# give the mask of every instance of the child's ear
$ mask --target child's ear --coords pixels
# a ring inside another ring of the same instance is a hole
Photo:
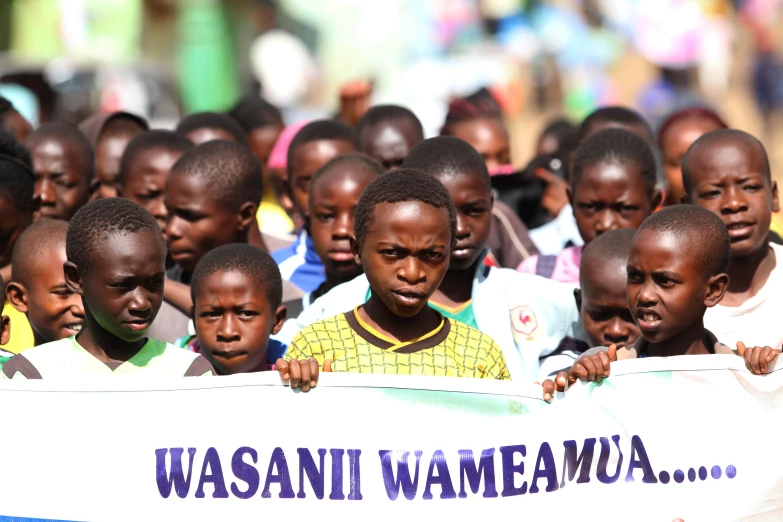
[[[713,307],[721,301],[727,289],[729,282],[729,275],[725,274],[720,274],[710,277],[707,281],[707,294],[704,303],[706,307]]]
[[[82,283],[78,268],[74,263],[68,261],[63,264],[66,285],[70,291],[78,295],[83,295]]]
[[[238,229],[241,230],[247,230],[256,218],[257,209],[257,205],[251,202],[245,202],[240,208],[238,216],[239,216]]]
[[[776,181],[772,181],[771,185],[772,201],[772,212],[776,212],[780,211],[780,208],[778,194],[778,189]]]
[[[495,200],[494,195],[494,191],[490,191],[490,206],[491,208],[494,207],[494,202]]]
[[[579,288],[575,288],[573,292],[577,308],[577,310],[581,312],[581,308],[582,300],[581,291]]]
[[[277,309],[275,313],[275,323],[271,333],[276,335],[280,331],[286,319],[287,315],[287,310],[286,306],[281,304]]]
[[[21,313],[27,313],[29,310],[26,288],[22,284],[15,282],[10,282],[6,287],[6,291],[8,300],[15,309]]]
[[[349,239],[352,253],[357,264],[361,265],[361,258],[360,247],[357,239],[355,235],[351,234]]]
[[[650,201],[651,203],[651,207],[653,212],[659,207],[663,199],[663,194],[661,190],[657,189],[653,193]]]
[[[11,327],[10,318],[7,316],[0,316],[0,345],[4,345],[8,343],[10,339]]]

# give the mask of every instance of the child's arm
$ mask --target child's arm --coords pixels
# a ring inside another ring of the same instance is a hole
[[[745,359],[746,367],[753,373],[757,375],[770,372],[769,364],[776,359],[782,350],[775,350],[768,346],[764,347],[758,347],[748,348],[741,342],[737,342],[737,355]]]
[[[555,391],[561,392],[565,391],[578,380],[587,381],[592,381],[600,383],[602,379],[610,375],[610,363],[617,361],[617,350],[616,345],[612,344],[607,349],[591,350],[582,355],[567,371],[560,371],[556,376],[554,380],[550,379],[545,380],[542,385],[544,400],[550,401]]]
[[[170,279],[166,279],[164,287],[164,300],[171,305],[186,315],[190,316],[193,305],[191,297],[190,286]]]

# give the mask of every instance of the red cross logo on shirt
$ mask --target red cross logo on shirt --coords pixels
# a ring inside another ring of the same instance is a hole
[[[537,318],[534,311],[528,306],[519,306],[511,309],[511,320],[513,331],[529,336],[538,328]]]

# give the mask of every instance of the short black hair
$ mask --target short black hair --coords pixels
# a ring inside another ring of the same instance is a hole
[[[718,129],[709,132],[698,138],[689,148],[683,157],[681,163],[681,167],[684,187],[686,193],[690,193],[690,187],[692,182],[693,174],[690,163],[693,157],[705,149],[717,145],[724,145],[730,143],[737,143],[746,144],[751,146],[757,148],[762,156],[763,167],[766,180],[771,183],[771,168],[767,152],[763,144],[755,137],[750,134],[740,130],[734,129]]]
[[[210,251],[199,261],[194,270],[191,281],[191,296],[195,307],[200,287],[204,279],[219,271],[223,272],[240,271],[253,279],[256,288],[264,288],[273,315],[282,302],[282,278],[278,267],[270,255],[259,248],[248,244],[235,243],[220,246]]]
[[[320,168],[313,176],[310,183],[310,200],[313,197],[314,189],[318,180],[336,168],[351,164],[357,165],[376,177],[377,177],[387,172],[380,162],[366,154],[362,153],[352,153],[335,157]]]
[[[68,222],[55,219],[42,219],[30,225],[19,237],[14,247],[12,258],[12,280],[24,284],[29,284],[29,271],[35,259],[42,258],[51,255],[59,245],[65,246],[68,227]]]
[[[607,128],[590,135],[582,142],[576,150],[572,168],[570,172],[570,184],[573,189],[580,179],[584,168],[602,162],[613,164],[637,164],[641,169],[646,189],[649,196],[654,193],[657,182],[657,163],[650,145],[635,133],[622,128]]]
[[[639,113],[629,108],[620,106],[610,106],[597,109],[587,116],[582,122],[579,129],[579,135],[580,139],[584,140],[590,132],[593,125],[600,122],[611,122],[620,125],[641,125],[647,135],[645,141],[652,146],[655,142],[655,135],[648,121]]]
[[[213,112],[202,112],[188,115],[181,119],[174,131],[185,137],[192,131],[203,128],[211,128],[220,129],[225,131],[233,136],[237,142],[247,144],[247,137],[245,132],[238,122],[231,117],[225,114]]]
[[[354,233],[359,244],[363,244],[367,231],[374,221],[374,208],[381,203],[421,202],[438,209],[442,208],[448,210],[450,231],[452,241],[456,240],[456,209],[448,191],[443,184],[434,177],[412,168],[404,168],[384,174],[377,178],[368,186],[358,202],[354,215]]]
[[[540,141],[545,137],[550,135],[554,137],[559,145],[563,143],[563,141],[574,136],[578,136],[579,128],[567,119],[563,118],[556,118],[556,119],[549,121],[539,135],[538,141]]]
[[[14,108],[13,104],[6,98],[2,96],[0,96],[0,116],[3,116],[8,112]]]
[[[155,218],[145,209],[132,201],[122,198],[107,198],[90,202],[77,211],[69,223],[66,239],[66,255],[68,260],[76,265],[82,274],[86,273],[91,267],[92,255],[109,234],[119,234],[136,233],[146,230],[153,234],[165,256],[166,246],[160,227]]]
[[[137,135],[129,142],[121,158],[118,181],[121,186],[125,184],[128,175],[134,163],[139,156],[145,152],[151,150],[163,150],[183,153],[195,147],[188,139],[172,131],[164,130],[151,130]]]
[[[411,149],[403,163],[403,167],[422,171],[437,178],[450,177],[465,175],[472,175],[480,177],[488,190],[491,190],[491,181],[486,164],[482,156],[468,143],[460,139],[450,136],[440,136],[425,140]]]
[[[259,205],[263,196],[263,179],[261,165],[259,161],[246,146],[232,142],[217,140],[201,144],[185,152],[172,167],[170,175],[182,175],[196,178],[205,181],[211,189],[211,196],[233,210],[238,210],[244,203],[249,202]]]
[[[99,136],[99,140],[107,137],[126,136],[131,136],[139,134],[148,130],[149,126],[145,119],[139,116],[133,114],[122,112],[118,112],[108,118],[102,127]]]
[[[241,100],[227,113],[236,120],[247,133],[259,128],[270,126],[277,126],[284,127],[284,122],[280,110],[269,102],[260,98],[250,98],[248,97]]]
[[[92,179],[94,171],[94,155],[92,147],[87,138],[75,124],[69,122],[59,121],[54,121],[42,124],[28,136],[25,142],[26,146],[30,149],[30,144],[37,140],[46,139],[56,139],[75,146],[84,159],[87,178],[88,182]]]
[[[451,135],[454,125],[464,122],[479,119],[490,119],[502,122],[502,110],[492,94],[487,88],[483,87],[475,92],[465,97],[459,98],[455,98],[450,101],[446,117],[440,131],[440,135]]]
[[[617,264],[622,264],[624,273],[630,253],[631,246],[636,233],[636,229],[617,229],[608,231],[599,235],[587,245],[584,247],[580,263],[580,286],[584,287],[586,274],[585,268],[592,260],[600,265]]]
[[[685,204],[667,207],[653,214],[644,221],[637,231],[636,238],[644,230],[672,233],[683,240],[683,244],[696,249],[697,265],[704,270],[704,278],[728,272],[730,260],[731,244],[727,229],[720,218],[710,211],[695,205]],[[682,252],[683,256],[694,255],[689,252]]]
[[[7,196],[17,210],[24,214],[32,214],[32,208],[35,179],[30,155],[27,149],[17,142],[13,134],[0,129],[0,194]]]
[[[307,124],[298,131],[291,141],[287,153],[287,167],[289,178],[289,182],[292,182],[291,177],[291,172],[294,154],[298,148],[308,143],[316,141],[340,141],[350,143],[357,151],[361,150],[358,137],[354,129],[342,122],[335,120],[316,120]]]
[[[357,122],[355,128],[360,140],[363,151],[366,146],[367,133],[378,125],[385,122],[396,121],[404,122],[416,133],[419,141],[424,140],[424,132],[422,124],[415,114],[410,110],[404,107],[396,105],[378,105],[370,108]]]

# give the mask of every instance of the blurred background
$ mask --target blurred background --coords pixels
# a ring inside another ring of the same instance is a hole
[[[656,126],[663,116],[680,107],[696,104],[712,106],[732,125],[763,139],[772,156],[777,179],[783,177],[783,147],[776,146],[783,135],[783,76],[780,57],[783,46],[783,1],[777,0],[81,0],[0,0],[0,90],[33,125],[52,119],[79,121],[96,111],[126,110],[147,117],[153,127],[174,127],[181,114],[207,110],[226,111],[242,96],[259,95],[281,108],[288,124],[308,118],[356,112],[373,103],[394,103],[408,106],[421,118],[429,137],[438,133],[451,99],[487,86],[502,107],[511,132],[513,161],[521,167],[533,156],[537,136],[548,120],[563,115],[576,122],[598,105],[623,104],[638,109]]]

